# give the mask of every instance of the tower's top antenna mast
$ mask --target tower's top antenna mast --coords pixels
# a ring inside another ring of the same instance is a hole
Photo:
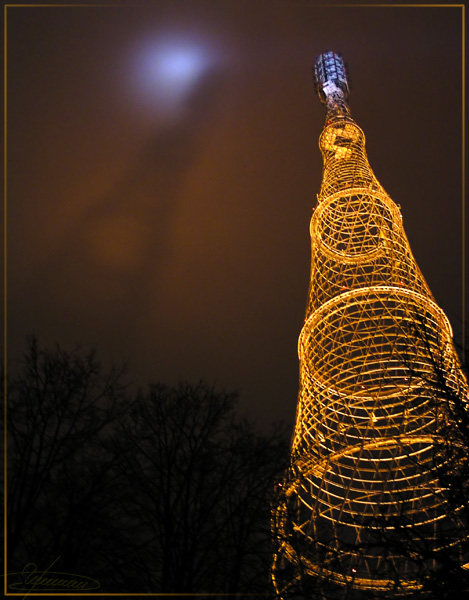
[[[340,54],[329,51],[321,54],[316,58],[314,70],[314,79],[315,89],[319,96],[322,102],[326,104],[327,112],[336,115],[348,115],[350,111],[347,101],[349,94],[349,87],[347,78],[347,74],[344,62]]]

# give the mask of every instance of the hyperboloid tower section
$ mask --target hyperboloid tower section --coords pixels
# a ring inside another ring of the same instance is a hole
[[[331,51],[319,56],[315,65],[315,88],[328,113],[319,142],[324,162],[322,184],[311,222],[312,257],[309,293],[304,326],[299,337],[300,387],[289,471],[279,485],[274,520],[277,548],[273,569],[274,584],[281,598],[373,598],[410,595],[421,588],[421,569],[432,568],[434,553],[446,547],[458,553],[465,537],[463,509],[450,503],[449,488],[442,484],[442,469],[448,461],[442,450],[451,426],[451,406],[467,402],[467,385],[454,350],[450,323],[435,301],[413,257],[402,224],[400,211],[377,180],[366,158],[364,133],[351,117],[348,102],[349,87],[342,58]]]

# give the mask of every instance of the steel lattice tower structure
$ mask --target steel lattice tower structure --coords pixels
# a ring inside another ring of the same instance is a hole
[[[457,511],[448,510],[448,501],[435,470],[435,446],[449,417],[441,398],[442,378],[447,396],[466,400],[468,390],[452,342],[452,331],[448,319],[436,304],[412,254],[403,227],[400,211],[377,180],[366,157],[364,133],[351,117],[348,102],[349,89],[344,64],[339,54],[328,52],[319,56],[315,65],[315,87],[328,112],[319,143],[324,162],[322,183],[310,225],[312,245],[311,275],[305,322],[299,338],[300,386],[290,468],[279,488],[273,520],[277,546],[273,569],[274,584],[280,596],[286,597],[300,579],[321,582],[323,592],[313,598],[359,598],[369,592],[375,598],[399,583],[398,597],[419,588],[413,561],[393,549],[392,536],[411,535],[436,541],[445,538],[449,544],[458,543],[452,532],[462,527]]]

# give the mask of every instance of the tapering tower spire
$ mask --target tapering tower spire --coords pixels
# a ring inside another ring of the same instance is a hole
[[[333,52],[326,52],[318,57],[315,63],[314,72],[314,78],[315,88],[321,100],[327,107],[328,115],[346,116],[350,114],[350,110],[348,105],[349,87],[345,65],[341,56]]]
[[[450,323],[435,301],[417,265],[404,232],[400,211],[375,177],[367,159],[364,133],[351,117],[348,102],[349,87],[342,57],[329,51],[318,57],[315,67],[315,88],[327,108],[326,122],[319,141],[324,163],[322,183],[310,227],[312,246],[311,273],[305,323],[299,338],[300,387],[289,471],[278,487],[278,504],[273,516],[278,545],[273,570],[274,583],[280,597],[317,597],[323,599],[396,596],[410,594],[422,587],[414,557],[399,550],[403,545],[426,539],[432,552],[457,545],[463,534],[464,520],[458,507],[453,511],[439,475],[438,449],[444,430],[450,420],[448,405],[455,401],[467,402],[467,385],[453,347]]]

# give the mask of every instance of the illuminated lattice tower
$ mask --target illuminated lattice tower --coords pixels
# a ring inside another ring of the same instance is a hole
[[[414,563],[393,547],[403,536],[458,543],[440,532],[454,532],[457,512],[448,510],[448,501],[435,470],[435,449],[448,415],[441,400],[442,386],[447,397],[466,398],[466,385],[452,343],[452,331],[447,318],[438,307],[412,255],[403,227],[400,211],[376,179],[366,158],[364,133],[349,115],[347,78],[341,57],[329,51],[318,58],[315,67],[316,90],[327,109],[326,123],[319,142],[324,162],[323,179],[311,222],[312,256],[310,286],[305,322],[299,338],[300,387],[290,469],[280,485],[274,519],[278,546],[273,567],[273,581],[281,597],[295,596],[296,583],[310,579],[309,598],[361,597],[369,592],[374,598],[395,587],[396,596],[420,588]],[[323,591],[314,596],[314,582],[319,582]]]

